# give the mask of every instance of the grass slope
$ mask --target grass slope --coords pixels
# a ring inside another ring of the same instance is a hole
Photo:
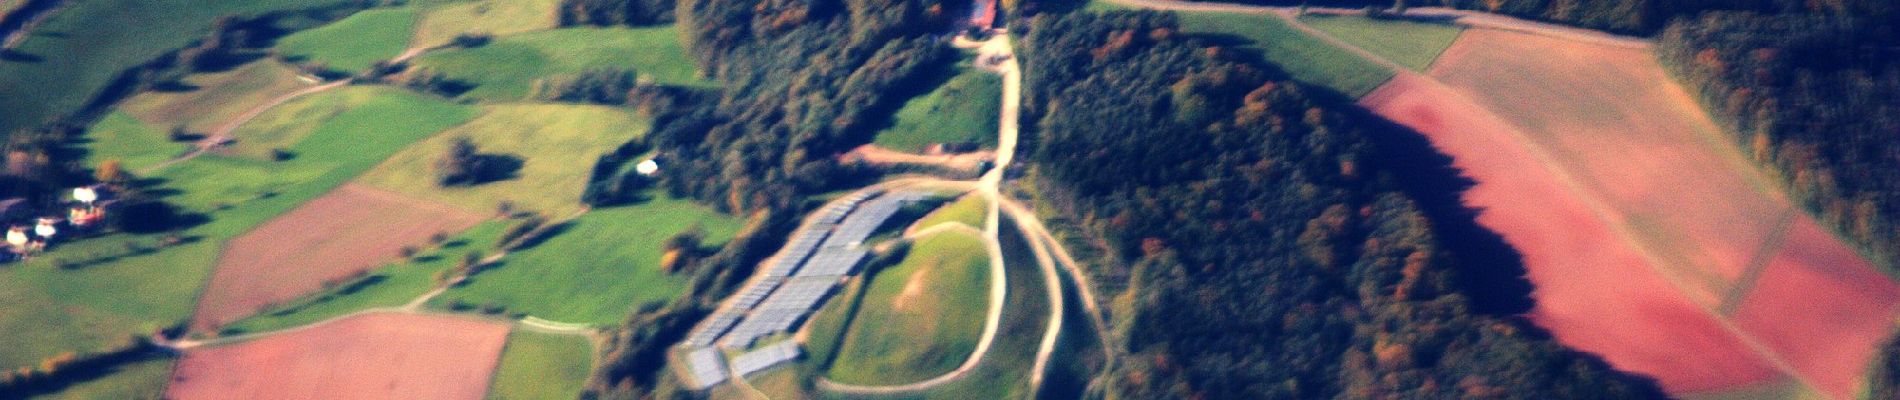
[[[301,326],[372,308],[399,307],[435,288],[437,273],[453,268],[468,253],[493,254],[492,246],[509,223],[503,221],[488,221],[457,235],[440,247],[423,251],[416,257],[381,268],[359,280],[344,284],[226,326],[223,330],[231,332],[265,332]]]
[[[427,68],[476,86],[463,96],[488,100],[517,100],[526,96],[535,80],[556,75],[577,73],[594,68],[633,68],[642,76],[665,84],[712,85],[711,81],[696,78],[696,68],[680,43],[680,36],[673,26],[642,28],[570,28],[528,33],[499,38],[482,47],[435,52],[418,58],[412,63],[418,68]]]
[[[989,351],[980,364],[962,378],[908,397],[919,397],[927,399],[1037,398],[1036,394],[1029,391],[1029,381],[1050,310],[1047,287],[1032,252],[1010,220],[1004,220],[1001,225],[1000,237],[1008,287],[996,337]]]
[[[86,160],[89,165],[97,165],[107,160],[119,160],[127,170],[136,170],[168,160],[184,153],[191,148],[189,144],[170,141],[167,130],[145,123],[123,112],[115,112],[106,116],[92,126],[84,138],[88,152]]]
[[[895,115],[895,123],[877,134],[873,143],[886,148],[908,152],[922,152],[930,143],[975,142],[986,148],[994,148],[998,121],[996,117],[1000,109],[1001,77],[972,67],[960,67],[960,73],[925,95],[909,100]]]
[[[605,325],[618,323],[641,304],[664,303],[683,293],[688,282],[687,274],[667,274],[658,267],[664,240],[697,225],[706,230],[706,248],[718,246],[731,239],[744,221],[685,200],[657,198],[642,204],[591,211],[575,220],[570,227],[543,242],[508,255],[497,267],[473,276],[467,284],[452,289],[430,303],[439,308],[459,302],[472,305],[499,305],[512,314],[523,314],[560,322]]]
[[[1208,12],[1180,12],[1180,22],[1183,30],[1190,33],[1211,35],[1222,41],[1229,41],[1243,49],[1256,51],[1268,61],[1278,65],[1294,78],[1305,82],[1332,88],[1352,97],[1362,96],[1392,77],[1395,72],[1361,58],[1345,50],[1332,46],[1297,29],[1278,17],[1269,15]]]
[[[298,78],[297,72],[278,62],[266,60],[247,64],[229,71],[191,75],[184,79],[185,83],[197,89],[182,91],[157,91],[142,93],[126,100],[118,109],[162,129],[183,126],[194,132],[208,132],[230,121],[244,112],[278,97],[312,85]]]
[[[503,36],[532,31],[555,28],[558,22],[557,8],[559,0],[480,0],[442,6],[427,11],[418,26],[413,42],[415,46],[432,47],[448,44],[454,37],[465,33],[486,34],[496,36]]]
[[[513,202],[518,209],[535,210],[550,215],[567,215],[581,208],[580,198],[592,166],[597,158],[629,140],[644,134],[649,128],[649,122],[625,108],[589,105],[534,104],[494,105],[481,117],[403,150],[365,175],[359,182],[420,198],[445,202],[478,213],[492,213],[501,201]],[[438,185],[435,164],[457,138],[467,138],[475,142],[482,153],[503,154],[520,158],[524,162],[516,178],[469,187],[442,188]]]
[[[980,339],[988,300],[989,267],[986,247],[979,237],[964,232],[944,231],[917,239],[901,263],[875,272],[869,279],[869,285],[828,373],[830,379],[843,383],[873,385],[890,385],[917,382],[952,371],[964,361]]]
[[[385,87],[354,87],[317,95],[309,101],[325,101],[332,96],[361,97],[356,106],[311,122],[318,127],[288,149],[306,156],[280,163],[210,156],[178,164],[151,176],[168,199],[188,211],[208,215],[209,222],[180,232],[189,241],[175,246],[158,248],[158,235],[120,235],[75,242],[29,262],[0,268],[0,304],[9,304],[0,313],[0,348],[15,349],[0,353],[0,369],[28,365],[61,351],[92,351],[132,334],[148,333],[185,319],[214,263],[221,243],[344,183],[406,145],[472,117],[475,111],[439,99]],[[71,264],[73,269],[54,268],[54,264]],[[155,250],[128,253],[135,247]],[[106,145],[90,144],[95,153]]]
[[[578,398],[591,370],[594,349],[586,337],[537,333],[518,329],[511,333],[503,351],[498,369],[489,389],[488,398],[499,400],[530,399],[567,399]]]
[[[1435,23],[1401,20],[1376,20],[1362,16],[1350,15],[1311,15],[1301,18],[1302,22],[1339,39],[1415,71],[1425,72],[1437,57],[1457,39],[1464,28],[1445,23]]]
[[[367,70],[376,62],[395,58],[407,48],[412,37],[417,18],[417,12],[409,8],[393,8],[362,11],[328,25],[299,32],[280,39],[275,49],[279,54],[306,62],[322,63],[332,70],[354,72]]]
[[[955,201],[939,208],[912,225],[918,229],[928,229],[939,224],[952,223],[960,223],[973,228],[982,229],[988,213],[988,200],[973,193],[964,195]]]
[[[342,3],[328,0],[93,0],[75,2],[56,13],[15,49],[22,56],[0,61],[0,132],[10,132],[74,112],[88,101],[120,72],[202,37],[215,19],[225,15],[258,13],[276,10],[299,9]]]
[[[365,89],[371,86],[357,86],[335,89],[315,95],[303,96],[268,110],[233,131],[235,143],[220,153],[248,160],[267,161],[272,159],[272,149],[288,149],[320,129],[342,129],[372,133],[376,129],[403,126],[402,120],[410,117],[399,114],[406,106],[398,103],[423,101],[441,102],[435,98],[388,87]],[[307,155],[292,151],[294,159]],[[390,96],[400,91],[401,96]]]

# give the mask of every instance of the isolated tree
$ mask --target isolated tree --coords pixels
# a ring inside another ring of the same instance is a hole
[[[170,140],[176,142],[184,142],[192,140],[193,136],[190,132],[184,125],[180,124],[172,127],[168,134]]]
[[[1395,0],[1394,4],[1391,11],[1393,15],[1402,15],[1406,13],[1409,8],[1406,0]]]
[[[436,164],[438,175],[438,181],[441,186],[453,186],[476,184],[481,162],[478,149],[473,141],[465,137],[461,137],[454,140],[450,145],[448,150]]]
[[[98,168],[94,171],[94,179],[98,182],[116,187],[125,185],[130,179],[123,168],[122,162],[116,159],[108,159],[101,163]]]

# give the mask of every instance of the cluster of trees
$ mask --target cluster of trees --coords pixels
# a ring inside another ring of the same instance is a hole
[[[577,74],[558,75],[536,80],[531,87],[528,97],[534,100],[568,102],[585,102],[603,104],[622,104],[626,102],[629,94],[639,83],[636,71],[622,68],[604,68],[588,70]]]
[[[1595,358],[1568,350],[1524,322],[1476,313],[1459,283],[1462,264],[1479,255],[1452,254],[1418,203],[1401,189],[1371,140],[1377,129],[1397,129],[1340,97],[1313,92],[1272,67],[1181,35],[1173,14],[1147,12],[1077,13],[1036,15],[1024,40],[1028,117],[1037,122],[1030,161],[1058,212],[1080,223],[1081,233],[1106,246],[1092,276],[1127,276],[1126,289],[1111,306],[1114,322],[1109,344],[1124,354],[1106,375],[1111,398],[1644,398],[1662,396],[1652,382],[1617,372]]]
[[[642,26],[666,24],[675,21],[675,0],[562,0],[559,9],[560,26],[590,25],[601,26],[621,25]]]
[[[949,66],[953,51],[931,36],[948,28],[947,0],[778,0],[766,1],[696,0],[680,2],[680,28],[700,66],[725,87],[715,99],[655,102],[658,121],[650,141],[669,166],[662,170],[660,184],[673,194],[703,199],[726,211],[740,213],[767,208],[788,209],[798,194],[824,190],[851,173],[835,161],[836,155],[870,140],[876,126],[911,93]]]
[[[482,153],[473,141],[465,137],[460,137],[455,139],[435,165],[438,177],[438,184],[445,187],[460,186],[470,186],[513,178],[524,162],[516,157],[503,154]]]

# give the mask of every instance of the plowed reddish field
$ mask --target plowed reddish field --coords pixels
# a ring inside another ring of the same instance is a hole
[[[375,313],[351,317],[300,330],[231,345],[188,351],[181,361],[166,392],[166,398],[183,400],[204,399],[464,399],[473,400],[483,398],[508,332],[506,324],[456,316],[391,313]]]
[[[272,304],[286,301],[320,290],[324,282],[342,280],[355,273],[375,267],[398,256],[401,247],[425,243],[430,236],[439,232],[453,233],[479,223],[480,216],[434,203],[412,199],[377,189],[350,184],[309,202],[231,241],[220,256],[217,269],[201,297],[191,326],[197,330],[208,330],[263,310]]]
[[[1360,101],[1378,113],[1422,132],[1478,185],[1465,194],[1467,205],[1484,210],[1478,219],[1523,253],[1537,304],[1530,316],[1568,345],[1600,355],[1621,369],[1655,376],[1670,393],[1689,394],[1794,380],[1828,397],[1850,398],[1858,389],[1877,343],[1892,331],[1900,287],[1793,207],[1768,177],[1751,166],[1644,49],[1610,47],[1521,33],[1471,28],[1440,57],[1427,76],[1403,74]]]

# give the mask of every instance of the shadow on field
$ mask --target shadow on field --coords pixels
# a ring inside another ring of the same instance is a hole
[[[1458,285],[1461,293],[1468,296],[1472,312],[1493,316],[1519,329],[1527,337],[1553,341],[1551,333],[1521,317],[1535,307],[1534,285],[1527,279],[1523,256],[1497,233],[1478,224],[1476,219],[1481,211],[1464,205],[1463,194],[1477,183],[1452,164],[1454,158],[1441,152],[1421,133],[1359,107],[1351,107],[1347,117],[1368,124],[1365,136],[1372,145],[1372,166],[1413,199],[1432,224],[1433,231],[1458,270]],[[1605,378],[1629,384],[1633,398],[1654,399],[1670,398],[1655,379],[1635,374],[1618,373]],[[1616,368],[1596,354],[1575,351],[1552,343],[1561,352],[1603,371],[1612,371]],[[1353,98],[1329,89],[1312,87],[1314,93],[1348,104],[1357,104]]]
[[[1474,312],[1505,317],[1529,312],[1536,304],[1531,296],[1534,286],[1527,280],[1523,256],[1496,233],[1478,224],[1476,220],[1480,210],[1464,205],[1463,194],[1477,183],[1452,165],[1452,158],[1439,152],[1427,138],[1408,128],[1380,117],[1364,109],[1354,110],[1364,114],[1358,119],[1371,123],[1372,128],[1367,136],[1374,144],[1375,162],[1380,169],[1390,174],[1395,184],[1417,202],[1420,208],[1432,221],[1435,235],[1452,255],[1459,270],[1459,286],[1470,299]]]

